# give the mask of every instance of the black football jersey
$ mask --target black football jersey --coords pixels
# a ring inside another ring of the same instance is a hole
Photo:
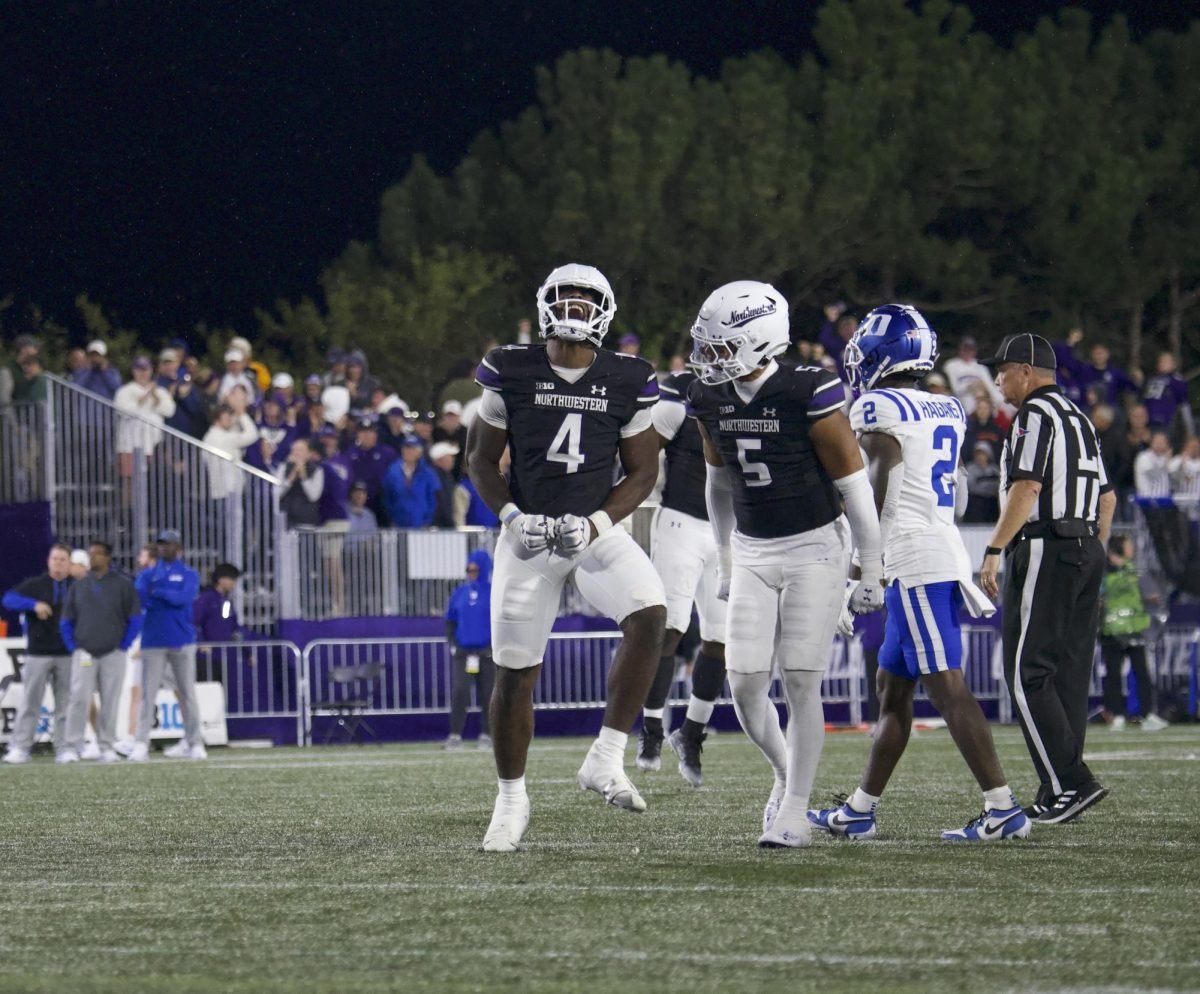
[[[689,417],[685,419],[678,432],[664,447],[666,463],[666,479],[662,495],[662,506],[669,508],[702,520],[708,520],[705,492],[707,473],[702,440],[695,420]],[[686,404],[688,387],[697,375],[691,372],[681,372],[669,376],[660,386],[661,396],[660,403],[673,403]]]
[[[620,431],[640,410],[650,408],[659,398],[657,380],[650,365],[641,358],[598,349],[594,362],[574,384],[560,377],[550,365],[544,345],[511,345],[489,351],[477,368],[476,379],[482,387],[499,393],[505,404],[512,463],[510,487],[514,501],[523,512],[557,517],[566,514],[585,516],[601,508],[614,486]]]
[[[841,409],[845,391],[837,376],[819,368],[796,365],[783,361],[748,404],[742,401],[731,382],[711,387],[697,379],[689,386],[688,399],[692,413],[703,424],[734,479],[734,505],[738,532],[754,538],[772,538],[792,535],[818,528],[836,519],[842,512],[840,496],[819,460],[809,436],[812,423]]]

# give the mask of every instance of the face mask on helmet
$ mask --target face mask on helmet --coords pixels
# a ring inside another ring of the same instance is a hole
[[[553,271],[539,290],[537,304],[540,335],[545,338],[556,338],[566,341],[585,341],[597,347],[601,345],[616,310],[615,299],[607,279],[594,267],[570,264]]]
[[[749,375],[786,350],[789,344],[788,303],[777,290],[768,284],[751,281],[736,281],[715,291],[702,306],[692,330],[693,350],[689,363],[705,383],[715,385]]]
[[[887,304],[873,310],[864,319],[844,349],[843,362],[851,385],[857,390],[869,390],[886,377],[903,373],[919,378],[933,369],[938,355],[936,334],[919,311],[909,305]]]

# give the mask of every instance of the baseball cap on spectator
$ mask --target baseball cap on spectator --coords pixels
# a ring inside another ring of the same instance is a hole
[[[640,346],[640,339],[638,335],[631,333],[626,333],[620,337],[618,344],[620,346],[626,346],[631,345],[636,346]]]
[[[224,362],[238,362],[245,361],[245,353],[238,349],[234,348],[229,348],[224,354]]]
[[[156,537],[156,541],[163,543],[182,544],[181,536],[179,531],[175,529],[164,529],[159,531]]]
[[[90,342],[86,348],[87,353],[94,353],[103,356],[107,356],[108,349],[106,343],[98,339]]]
[[[272,385],[277,388],[281,389],[285,389],[294,387],[294,379],[288,372],[277,372],[272,379]]]
[[[152,365],[148,358],[144,356],[138,356],[132,361],[132,369],[151,369]]]
[[[416,435],[411,434],[404,436],[402,442],[402,447],[408,447],[413,446],[423,448],[424,442]]]
[[[978,441],[974,447],[974,451],[977,452],[983,451],[990,455],[994,453],[991,445],[984,441]]]
[[[171,340],[168,344],[169,347],[177,350],[182,357],[191,354],[186,340],[182,338],[176,338]]]
[[[345,361],[345,353],[340,348],[330,348],[326,354],[326,363],[331,366]]]
[[[345,359],[345,365],[350,366],[365,367],[365,358],[361,353],[355,352],[351,352]]]
[[[367,484],[361,480],[357,480],[350,486],[350,493],[357,491],[367,492],[368,488]]]
[[[35,349],[39,347],[37,341],[33,336],[27,335],[20,335],[14,341],[13,346],[14,352],[19,352],[23,349],[31,347]]]
[[[337,437],[339,434],[338,430],[332,425],[327,423],[320,428],[317,433],[318,437]]]
[[[356,428],[360,431],[367,430],[378,431],[378,426],[375,418],[363,417],[357,420]]]
[[[460,450],[458,446],[446,441],[441,441],[434,444],[430,447],[429,454],[430,459],[434,461],[446,456],[457,456]]]
[[[384,412],[384,416],[387,417],[397,416],[402,418],[406,418],[409,412],[399,405],[393,405]]]
[[[87,551],[82,549],[76,549],[71,552],[70,561],[72,564],[90,567],[90,557]]]
[[[995,356],[981,360],[981,364],[990,367],[997,367],[1006,363],[1028,364],[1037,368],[1053,370],[1057,368],[1057,361],[1052,345],[1043,337],[1029,333],[1021,333],[1005,336]]]
[[[158,357],[159,361],[180,361],[180,353],[175,348],[165,348],[160,352]]]
[[[442,415],[456,415],[461,417],[463,410],[462,405],[458,400],[451,399],[444,402],[441,408]]]
[[[420,422],[424,422],[431,423],[435,420],[435,416],[433,412],[421,412],[423,413],[418,413],[414,416],[413,420]]]
[[[946,378],[940,373],[935,371],[928,374],[923,381],[926,386],[937,386],[946,387],[947,383]]]
[[[314,384],[321,385],[323,382],[322,378],[319,374],[313,373],[306,377],[305,384]]]
[[[252,356],[252,346],[248,339],[240,336],[231,339],[230,344],[230,348],[240,351],[247,357]]]
[[[973,350],[977,349],[977,343],[974,337],[970,336],[964,336],[960,341],[960,348],[968,348]]]

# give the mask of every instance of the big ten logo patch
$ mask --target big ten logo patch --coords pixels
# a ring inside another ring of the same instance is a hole
[[[179,702],[175,701],[159,701],[155,710],[155,718],[154,729],[166,731],[183,731],[182,711]]]

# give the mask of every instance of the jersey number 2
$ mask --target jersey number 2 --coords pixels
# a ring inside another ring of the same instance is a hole
[[[566,465],[565,473],[569,474],[577,472],[585,457],[580,448],[582,428],[582,413],[571,413],[566,415],[562,424],[550,445],[546,458],[551,462],[562,463]]]
[[[931,477],[932,486],[937,498],[938,507],[955,506],[955,476],[957,468],[958,450],[958,436],[953,426],[943,424],[935,430],[933,436],[933,447],[936,454],[944,457],[933,465]]]

